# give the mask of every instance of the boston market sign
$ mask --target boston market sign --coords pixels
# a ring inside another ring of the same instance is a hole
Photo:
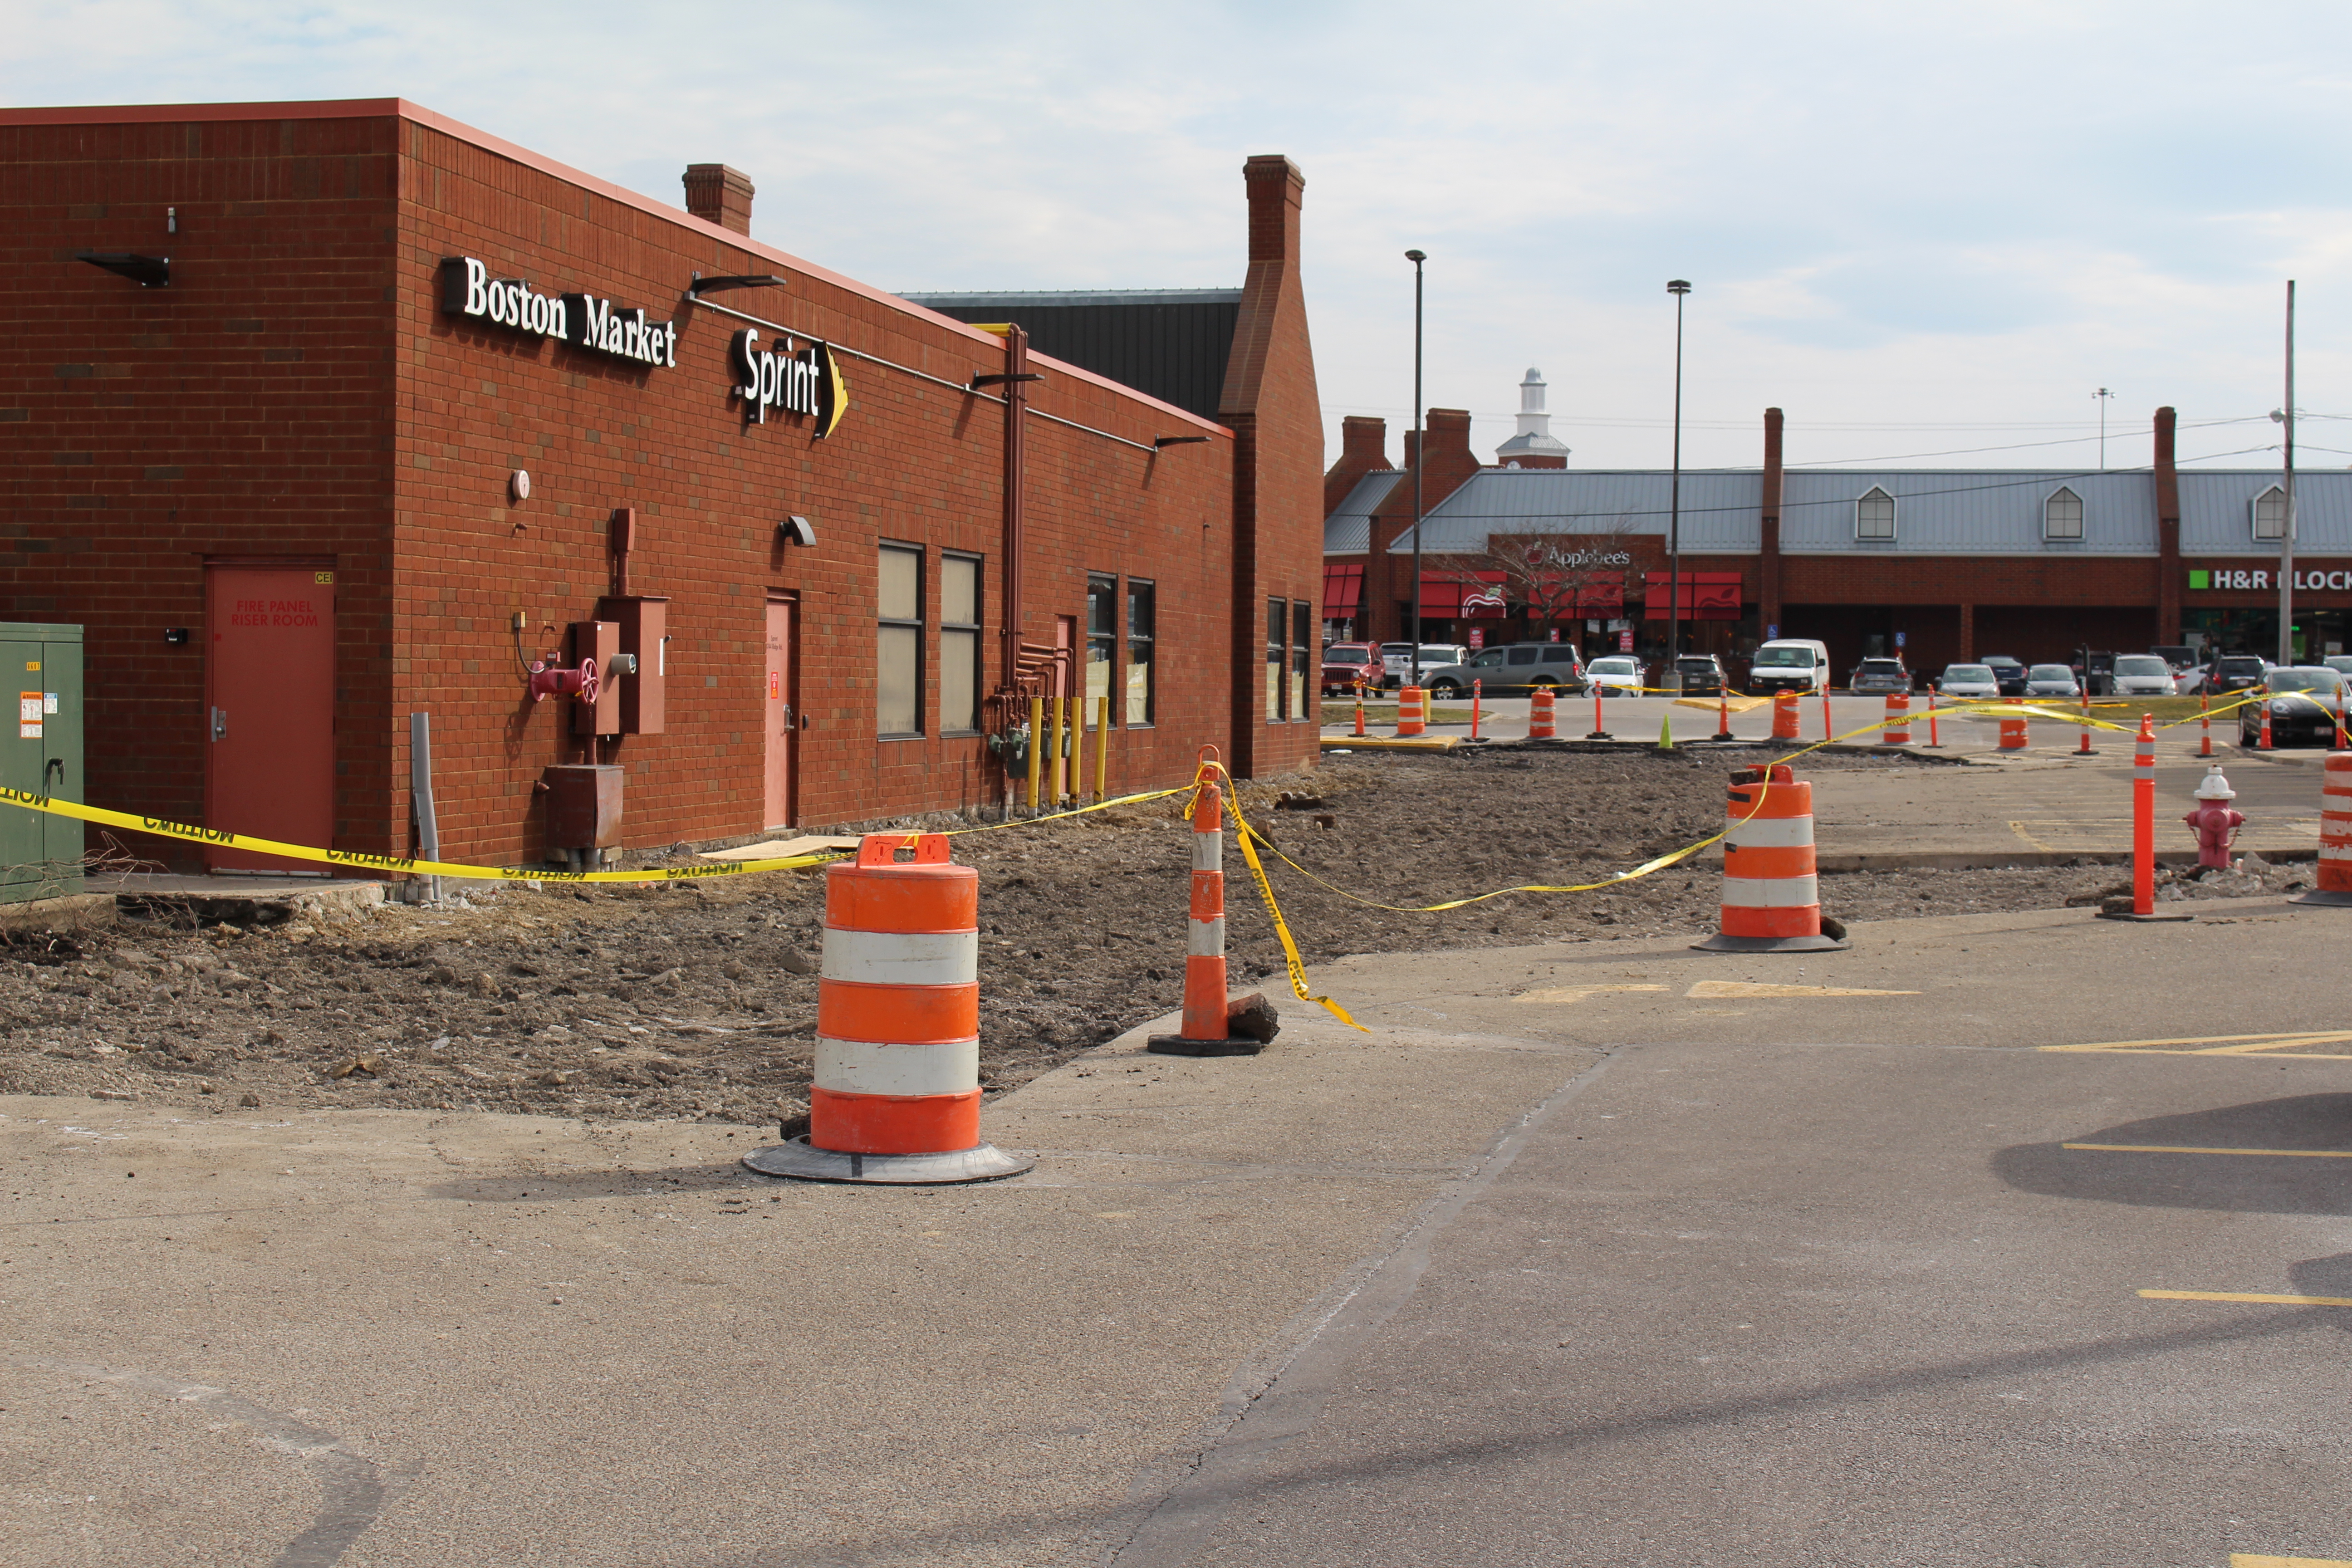
[[[485,263],[474,258],[450,257],[441,261],[441,307],[445,313],[501,325],[530,336],[554,338],[579,348],[649,366],[675,368],[678,331],[675,321],[652,322],[644,309],[615,307],[612,301],[581,292],[551,296],[534,291],[523,279],[492,279]]]

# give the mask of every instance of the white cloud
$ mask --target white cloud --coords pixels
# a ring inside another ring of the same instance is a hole
[[[467,5],[37,0],[16,8],[0,89],[17,104],[402,95],[668,201],[685,163],[723,159],[753,175],[761,237],[882,286],[928,289],[1200,285],[1238,280],[1243,260],[1242,158],[1284,151],[1306,168],[1308,300],[1328,411],[1410,416],[1411,245],[1430,251],[1427,401],[1474,409],[1482,447],[1507,435],[1519,374],[1541,364],[1579,463],[1660,463],[1671,403],[1671,276],[1689,276],[1685,460],[1752,463],[1764,405],[1790,409],[1792,451],[1822,457],[1989,445],[1987,426],[2031,441],[2094,428],[2093,388],[2112,386],[2118,428],[2169,401],[2188,418],[2258,414],[2276,404],[2280,281],[2303,279],[2305,406],[2352,414],[2352,363],[2334,348],[2352,317],[2352,212],[2331,204],[2347,183],[2350,14],[2319,3],[2264,6],[2259,26],[2218,26],[2210,10],[2180,3],[1980,4],[1960,11],[1837,3],[1551,5],[919,4]],[[2087,445],[1963,460],[2072,461]]]

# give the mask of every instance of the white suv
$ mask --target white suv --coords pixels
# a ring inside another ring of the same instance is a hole
[[[2159,655],[2116,655],[2113,666],[2113,690],[2118,696],[2172,696],[2178,693],[2177,680],[2168,661]]]

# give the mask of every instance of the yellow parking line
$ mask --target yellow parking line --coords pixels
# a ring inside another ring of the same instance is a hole
[[[2184,1146],[2127,1145],[2080,1142],[2064,1142],[2061,1147],[2069,1150],[2198,1154],[2283,1156],[2291,1157],[2352,1158],[2352,1151],[2328,1151]]]
[[[2230,1568],[2352,1568],[2352,1562],[2300,1557],[2240,1553],[2231,1553]]]
[[[2352,1307],[2352,1298],[2335,1298],[2286,1294],[2194,1291],[2155,1289],[2141,1289],[2137,1293],[2143,1299],[2308,1306]]]
[[[1713,980],[1696,982],[1685,994],[1685,999],[1713,999],[1764,997],[1867,996],[1920,994],[1916,990],[1885,990]]]
[[[1665,985],[1652,984],[1599,984],[1540,989],[1519,994],[1512,1000],[1528,1004],[1564,1005],[1575,1003],[1593,994],[1612,993],[1657,993],[1668,990]]]
[[[2295,1047],[2352,1041],[2352,1030],[2286,1032],[2213,1037],[2154,1038],[2097,1043],[2058,1045],[2037,1047],[2043,1052],[2068,1053],[2137,1051],[2151,1054],[2189,1054],[2230,1055],[2284,1050]],[[2167,1049],[2163,1047],[2196,1047],[2189,1049]]]

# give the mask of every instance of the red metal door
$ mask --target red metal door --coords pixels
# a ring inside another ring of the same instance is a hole
[[[219,566],[207,571],[206,768],[205,826],[321,848],[331,845],[333,830],[334,660],[333,572],[304,568]],[[327,873],[325,865],[215,847],[207,851],[214,870]]]
[[[789,827],[793,821],[796,773],[794,765],[798,721],[794,702],[793,653],[795,641],[794,603],[785,600],[770,600],[766,606],[766,658],[764,667],[763,714],[765,795],[763,826],[772,828]]]

